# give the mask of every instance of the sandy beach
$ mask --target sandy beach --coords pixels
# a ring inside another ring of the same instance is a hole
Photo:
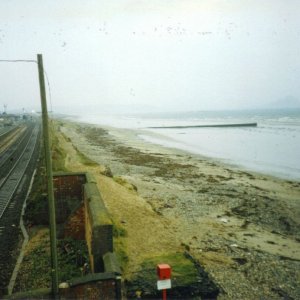
[[[300,299],[300,182],[283,180],[273,177],[243,170],[237,167],[226,165],[212,159],[149,143],[138,138],[138,131],[82,124],[59,120],[59,144],[67,152],[66,168],[73,171],[89,171],[95,176],[102,196],[115,223],[126,229],[127,235],[118,240],[125,246],[128,258],[123,277],[129,280],[146,258],[174,251],[188,251],[205,269],[221,291],[218,299]],[[98,164],[84,164],[77,158],[76,149]]]

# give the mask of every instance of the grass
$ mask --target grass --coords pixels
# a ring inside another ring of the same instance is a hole
[[[59,144],[59,140],[56,134],[53,133],[51,136],[51,142],[52,148],[51,146],[52,158],[52,168],[54,172],[60,172],[58,171],[64,172],[68,171],[65,166],[66,153],[64,151],[60,146]],[[51,131],[54,132],[54,129]]]
[[[175,280],[177,285],[184,286],[190,285],[190,284],[194,283],[196,278],[198,274],[196,269],[194,265],[190,260],[185,257],[183,253],[176,252],[176,253],[163,254],[149,258],[142,263],[141,268],[147,270],[153,270],[153,275],[151,276],[155,281],[157,280],[156,271],[156,266],[162,263],[170,265],[172,270],[172,275],[173,281]]]
[[[129,258],[127,254],[127,249],[123,240],[119,238],[120,239],[114,239],[114,252],[120,265],[122,271],[124,271],[129,261]]]
[[[37,171],[35,175],[32,188],[29,197],[28,196],[24,219],[27,224],[38,225],[42,224],[44,225],[48,224],[48,214],[47,191],[47,186],[46,171],[44,163],[44,156],[43,145],[40,151],[40,159],[38,164]]]
[[[143,262],[140,267],[141,267],[140,271],[134,273],[131,279],[126,282],[127,294],[128,299],[135,299],[137,293],[141,293],[144,298],[155,298],[160,297],[160,292],[157,290],[156,283],[158,279],[156,269],[157,265],[162,263],[171,265],[171,275],[172,289],[168,291],[172,293],[172,298],[184,299],[185,298],[192,295],[197,289],[199,276],[198,272],[193,262],[187,258],[183,253],[175,252],[173,253],[163,253],[156,256],[150,257]]]
[[[114,223],[113,226],[113,234],[114,248],[114,252],[116,255],[118,261],[122,270],[125,270],[129,260],[127,253],[126,241],[127,233],[126,229],[121,226]]]
[[[126,237],[127,235],[127,230],[123,227],[121,225],[117,225],[115,222],[113,225],[113,235],[115,238],[122,237]]]
[[[137,192],[137,187],[133,184],[130,183],[125,179],[120,176],[113,176],[113,180],[117,183],[125,187],[130,191],[135,192]]]
[[[76,151],[77,156],[80,162],[85,165],[88,166],[97,166],[98,164],[98,163],[88,157],[80,151],[79,152],[78,148],[73,145],[73,146]]]
[[[65,168],[65,164],[66,154],[63,149],[59,146],[59,141],[56,132],[60,132],[62,136],[67,142],[72,143],[71,139],[59,130],[61,125],[58,121],[57,125],[56,123],[52,123],[51,129],[52,143],[52,155],[53,171],[69,171]],[[80,151],[79,151],[77,147],[73,145],[73,146],[76,151],[77,156],[80,162],[85,165],[88,166],[97,166],[98,164]]]

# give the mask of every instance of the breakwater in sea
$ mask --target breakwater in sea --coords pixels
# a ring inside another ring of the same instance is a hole
[[[172,128],[177,129],[196,128],[213,128],[222,127],[220,128],[229,127],[257,127],[257,123],[240,123],[238,124],[222,124],[198,125],[194,125],[176,126],[155,126],[149,127],[147,128],[166,129],[170,129]]]

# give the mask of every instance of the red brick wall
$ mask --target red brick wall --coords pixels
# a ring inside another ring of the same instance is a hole
[[[99,265],[94,269],[94,255],[97,260],[102,259],[102,255],[109,250],[113,252],[112,229],[112,224],[96,226],[90,222],[88,213],[84,205],[89,205],[89,201],[84,198],[84,185],[87,179],[86,174],[73,174],[64,174],[54,175],[54,193],[58,210],[61,215],[62,222],[65,223],[64,231],[64,235],[76,239],[86,240],[92,251],[97,252],[90,256],[92,271],[99,272]],[[94,280],[78,284],[65,289],[60,289],[60,299],[101,299],[106,300],[117,299],[121,299],[121,288],[120,279],[117,280],[114,276],[100,279]],[[99,193],[99,204],[102,201]],[[104,210],[105,206],[99,206]],[[107,245],[111,245],[107,251]],[[108,273],[99,273],[103,275]],[[70,211],[74,212],[70,215]],[[78,208],[76,210],[76,203]],[[104,268],[100,266],[100,269]]]
[[[64,229],[64,233],[65,237],[72,237],[73,239],[80,240],[84,240],[85,238],[85,226],[84,221],[85,211],[83,203],[76,211],[76,212],[71,215],[65,225]]]
[[[58,224],[64,223],[69,218],[71,213],[76,209],[77,210],[79,206],[83,199],[83,191],[84,187],[83,186],[86,181],[86,174],[75,174],[69,173],[71,174],[64,174],[54,175],[53,179],[54,185],[54,195],[56,203],[56,220]]]
[[[60,200],[58,199],[72,198],[83,199],[83,185],[86,181],[86,177],[85,174],[73,175],[67,175],[61,174],[63,175],[54,175],[53,182],[54,180],[54,193],[55,199]]]

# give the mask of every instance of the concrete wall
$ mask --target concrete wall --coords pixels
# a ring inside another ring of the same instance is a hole
[[[91,176],[87,175],[87,181],[84,185],[84,194],[85,216],[85,221],[86,239],[89,251],[90,258],[91,264],[91,268],[93,272],[104,272],[103,255],[108,252],[113,252],[113,226],[112,221],[106,208],[102,198],[100,194],[95,181]]]

